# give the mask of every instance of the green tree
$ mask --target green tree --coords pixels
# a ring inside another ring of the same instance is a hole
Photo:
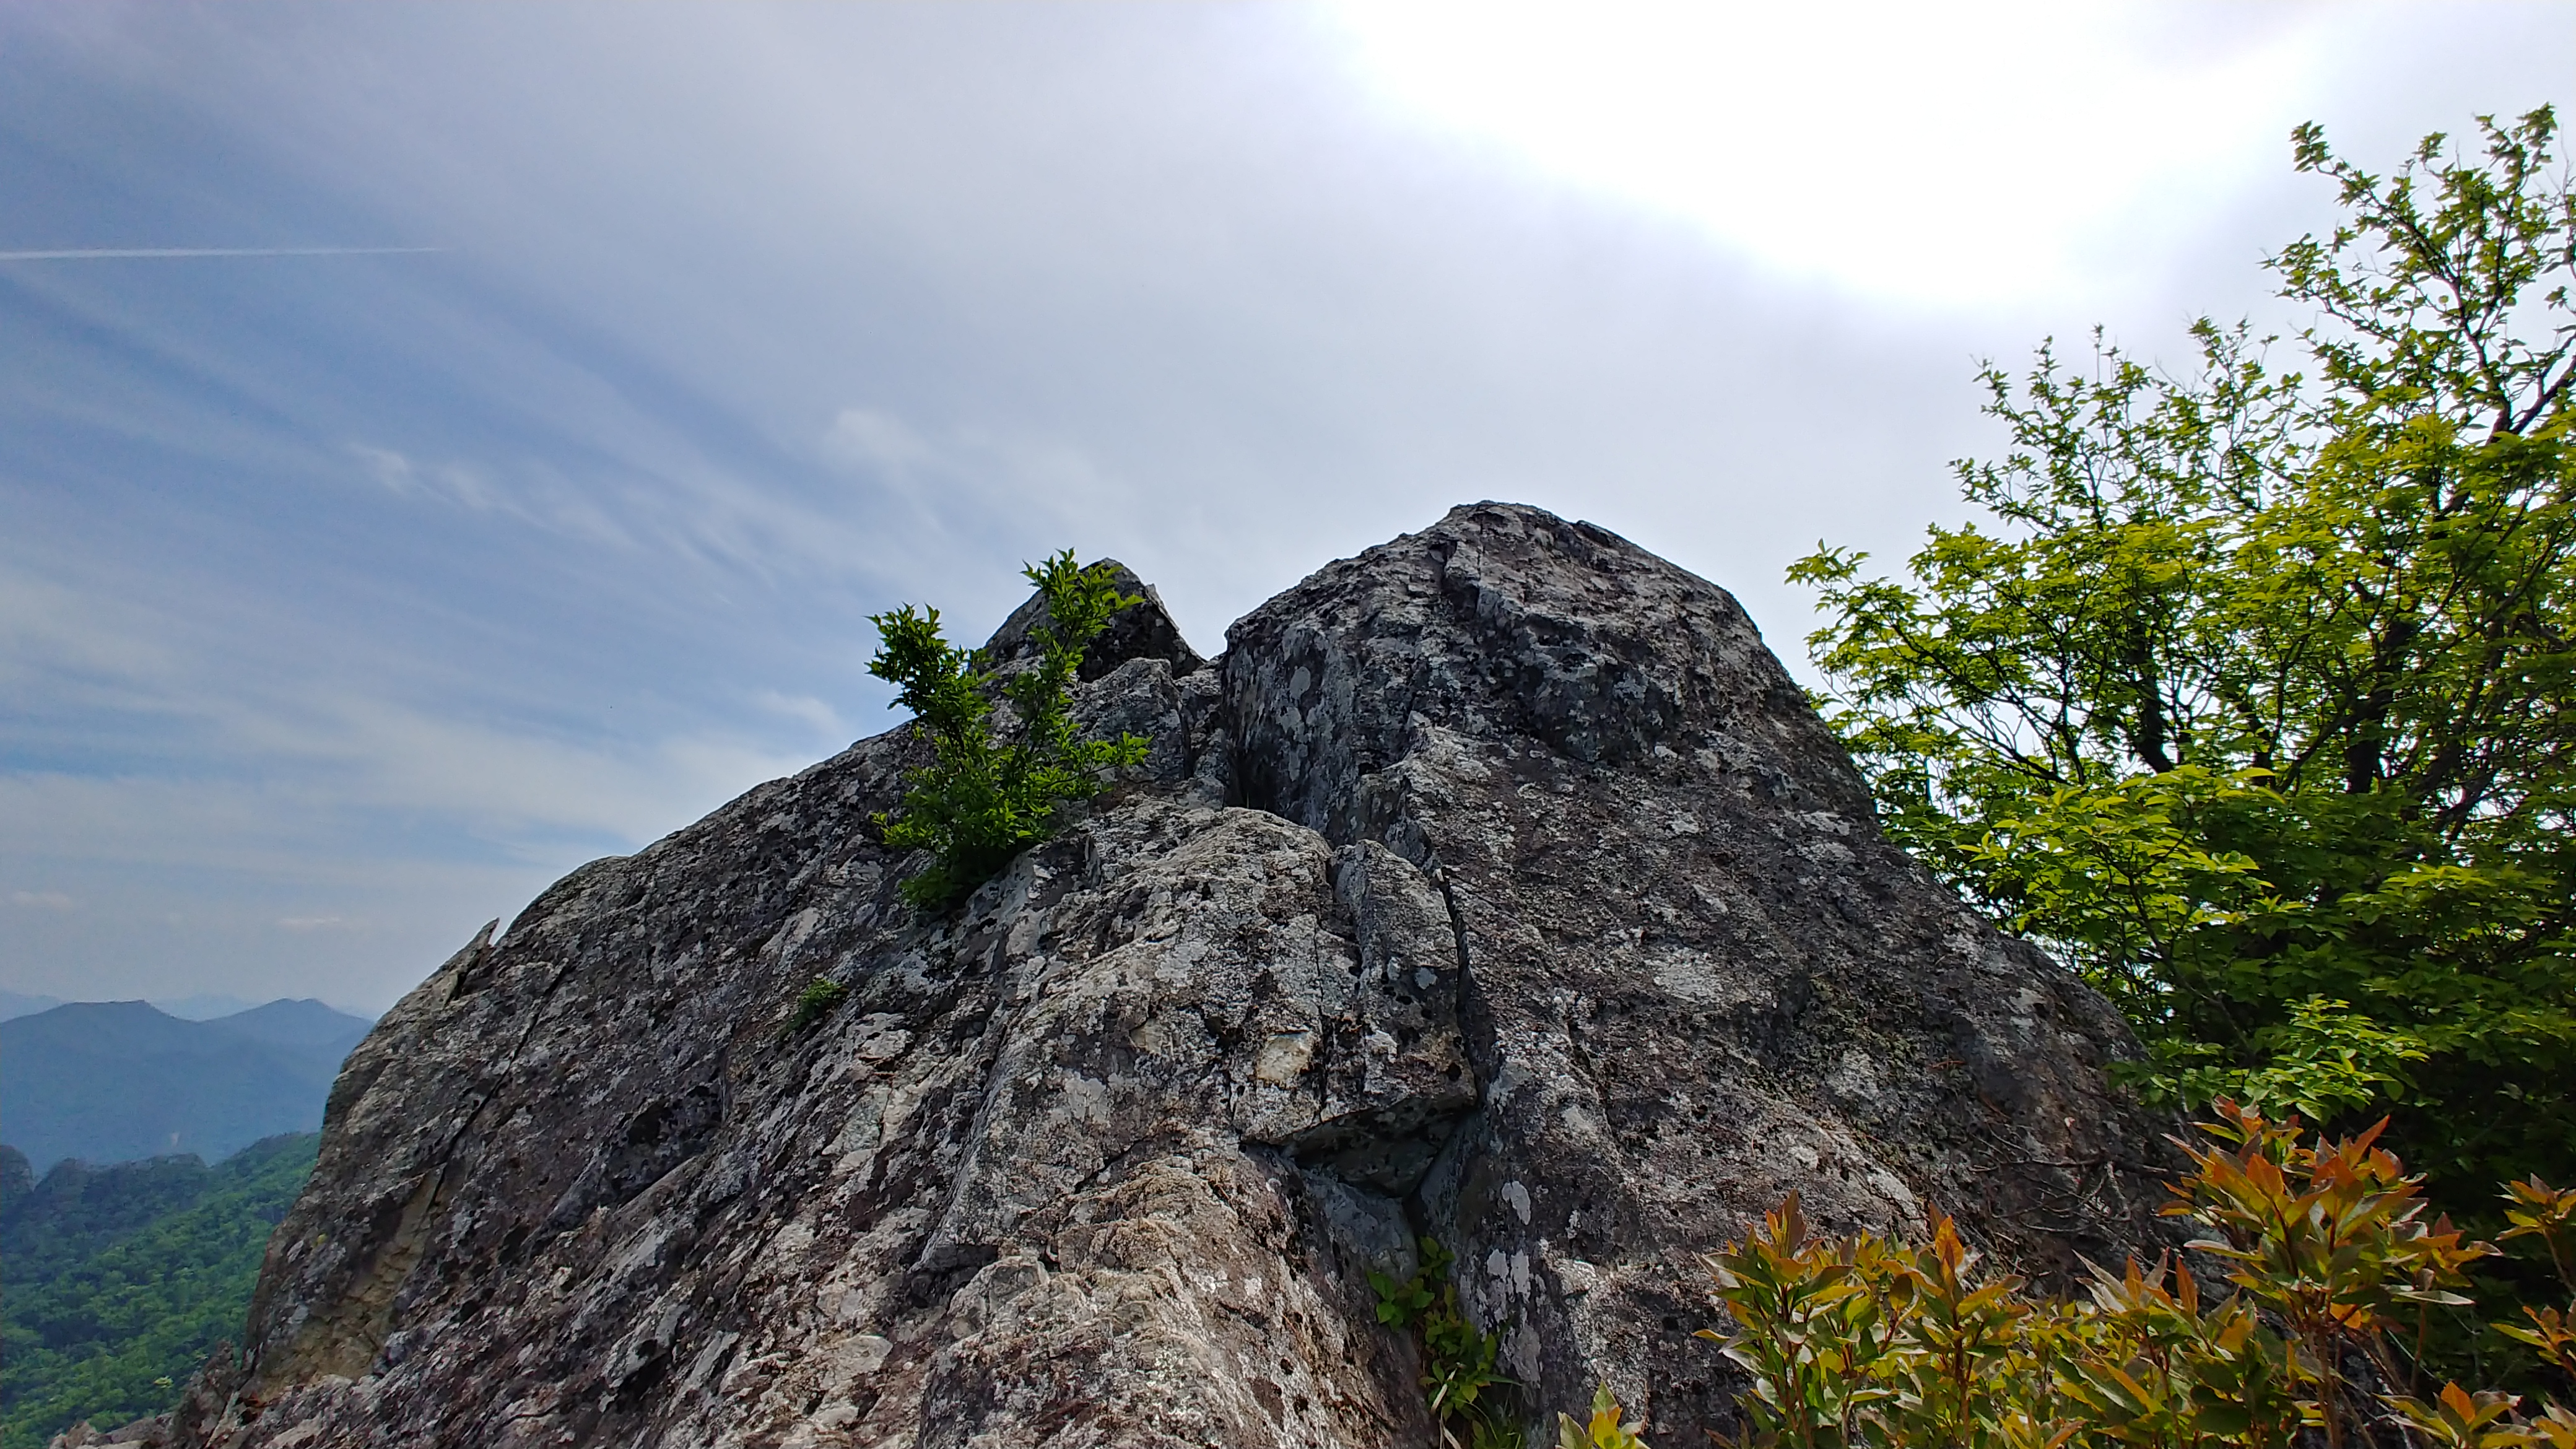
[[[2311,318],[2290,340],[2201,320],[2195,369],[2163,372],[2096,338],[2090,367],[2070,366],[2045,344],[2022,379],[1986,366],[1987,407],[2012,440],[2002,458],[1955,465],[1981,523],[1933,530],[1903,579],[1863,576],[1863,554],[1823,546],[1790,573],[1819,590],[1830,622],[1810,639],[1833,721],[1874,786],[1889,831],[1967,897],[2053,950],[2123,1007],[2152,1051],[2145,1089],[2201,1102],[2221,1095],[2325,1118],[2392,1114],[2388,1137],[2458,1211],[2501,1177],[2576,1177],[2576,837],[2575,457],[2570,438],[2576,209],[2545,108],[2503,125],[2484,117],[2471,150],[2432,135],[2391,175],[2373,175],[2334,155],[2313,124],[2294,132],[2296,167],[2338,184],[2343,222],[2268,259],[2281,295]]]
[[[1142,763],[1149,741],[1130,734],[1111,740],[1084,740],[1070,713],[1071,690],[1086,646],[1118,611],[1142,601],[1118,591],[1112,565],[1080,566],[1069,549],[1023,571],[1044,601],[1045,614],[1032,633],[1039,657],[1016,671],[996,670],[989,660],[945,641],[936,609],[905,605],[873,617],[882,645],[867,667],[871,674],[898,685],[897,704],[911,709],[934,746],[936,763],[913,774],[900,813],[877,817],[888,845],[932,851],[933,861],[901,887],[907,900],[921,910],[943,909],[996,874],[1023,850],[1055,834],[1065,804],[1097,794],[1107,771]],[[1018,720],[1014,739],[997,741],[989,721],[996,691],[1012,702]]]

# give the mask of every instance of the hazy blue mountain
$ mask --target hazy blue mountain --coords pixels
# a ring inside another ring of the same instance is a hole
[[[272,1045],[302,1048],[328,1048],[334,1053],[333,1068],[371,1027],[373,1022],[334,1009],[315,999],[280,999],[207,1022],[240,1036]]]
[[[75,1003],[0,1022],[0,1141],[19,1148],[39,1176],[67,1157],[101,1165],[183,1152],[216,1162],[269,1135],[317,1131],[331,1082],[348,1052],[372,1025],[313,1001],[280,1001],[212,1021],[185,1021],[143,1002]]]
[[[185,997],[151,1001],[152,1005],[166,1014],[188,1021],[202,1021],[231,1016],[253,1008],[257,1003],[247,999],[223,993],[201,993]]]
[[[0,990],[0,1020],[7,1020],[48,1010],[62,1004],[60,1000],[49,996],[24,994],[12,991]]]

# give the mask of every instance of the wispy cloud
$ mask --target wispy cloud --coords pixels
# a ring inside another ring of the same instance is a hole
[[[76,902],[68,894],[58,891],[33,891],[20,890],[11,892],[11,902],[17,906],[55,911],[69,911],[76,908]]]
[[[463,461],[422,463],[394,449],[353,442],[349,448],[367,474],[390,493],[408,499],[432,500],[474,513],[498,516],[589,543],[631,550],[636,541],[601,498],[563,477],[560,470],[539,466],[522,466],[516,477],[504,483],[495,468]]]
[[[1819,535],[1898,557],[1953,495],[1944,461],[1988,446],[1967,359],[2103,320],[2126,337],[2260,301],[2258,258],[2332,203],[2286,167],[2277,109],[2296,106],[2379,157],[2482,108],[2568,99],[2568,7],[2485,10],[2469,25],[2404,5],[2246,22],[2244,7],[2182,6],[2165,56],[2052,39],[2091,21],[2047,21],[1943,65],[1992,28],[1851,15],[1695,18],[1504,5],[1381,18],[1277,7],[325,8],[0,6],[0,161],[31,169],[0,274],[0,877],[77,909],[0,894],[0,984],[55,993],[313,995],[381,1002],[583,856],[633,847],[886,716],[864,616],[902,599],[933,602],[970,638],[1025,595],[1015,565],[1058,546],[1120,557],[1156,582],[1202,648],[1267,593],[1465,498],[1516,497],[1601,521],[1737,590],[1776,640],[1795,640],[1808,601],[1779,572]],[[2006,282],[2003,302],[1939,316],[1802,278],[1863,273],[1875,284]],[[52,246],[93,239],[433,239],[449,246]],[[2191,112],[2159,132],[2098,121]]]
[[[854,406],[841,409],[823,436],[822,445],[826,456],[841,464],[899,478],[937,459],[937,449],[900,418],[880,409]]]
[[[826,702],[809,695],[788,695],[775,690],[764,689],[753,694],[753,703],[764,711],[808,723],[819,735],[835,739],[846,738],[848,728],[839,712]]]
[[[879,406],[853,405],[840,408],[820,437],[820,456],[829,466],[874,485],[869,501],[880,515],[901,508],[911,537],[992,535],[996,520],[1009,519],[1009,532],[1050,547],[1069,541],[1084,522],[1132,514],[1138,491],[1079,443],[1018,428],[987,424],[932,433]],[[910,584],[935,582],[936,573],[877,545],[881,575]],[[861,537],[886,534],[883,526],[857,531]]]
[[[448,251],[446,247],[412,246],[408,247],[281,247],[259,248],[86,248],[0,251],[0,262],[163,259],[320,257],[428,254]]]

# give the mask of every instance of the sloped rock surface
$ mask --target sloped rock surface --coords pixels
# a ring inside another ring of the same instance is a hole
[[[590,864],[460,952],[385,1018],[339,1079],[313,1183],[270,1245],[241,1367],[210,1370],[166,1434],[187,1445],[1429,1445],[1411,1346],[1373,1322],[1366,1269],[1409,1266],[1413,1233],[1430,1230],[1459,1250],[1463,1294],[1543,1413],[1611,1381],[1671,1445],[1727,1422],[1729,1379],[1706,1343],[1694,1262],[1794,1188],[1828,1224],[1905,1228],[1935,1198],[2006,1259],[2045,1275],[2151,1238],[2145,1122],[2104,1089],[2102,1065],[2134,1048],[2108,1008],[2032,951],[1999,938],[1877,837],[1860,783],[1731,598],[1606,532],[1525,508],[1481,504],[1314,576],[1240,622],[1206,668],[1150,600],[1086,661],[1081,713],[1093,728],[1151,734],[1153,756],[1071,829],[935,922],[906,912],[870,816],[895,804],[921,747],[901,729],[754,792],[637,855]],[[820,974],[850,994],[813,1029],[785,1031],[796,992]]]

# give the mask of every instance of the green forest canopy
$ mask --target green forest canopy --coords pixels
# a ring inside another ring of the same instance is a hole
[[[319,1138],[311,1133],[268,1138],[210,1168],[190,1155],[93,1168],[70,1161],[30,1184],[22,1155],[0,1168],[0,1284],[0,1449],[41,1449],[51,1436],[86,1418],[104,1429],[171,1408],[203,1360],[220,1342],[239,1341],[267,1240],[311,1172]]]
[[[2392,174],[2372,174],[2335,155],[2313,124],[2294,133],[2296,167],[2337,185],[2341,224],[2288,245],[2265,263],[2307,324],[2287,339],[2202,319],[2194,368],[2165,372],[2101,340],[2080,364],[2043,345],[2025,376],[1986,366],[1987,406],[2011,440],[2003,456],[1955,465],[1979,522],[1932,530],[1902,578],[1864,576],[1862,554],[1824,546],[1790,572],[1819,590],[1829,622],[1811,638],[1831,719],[1875,789],[1888,830],[1970,900],[2050,948],[2123,1007],[2151,1052],[2136,1085],[2195,1105],[2221,1096],[2357,1127],[2386,1113],[2389,1144],[2429,1176],[2438,1207],[2491,1225],[2500,1180],[2576,1177],[2576,641],[2576,453],[2570,449],[2576,210],[2548,108],[2506,123],[2483,117],[2471,145],[2430,136]]]

